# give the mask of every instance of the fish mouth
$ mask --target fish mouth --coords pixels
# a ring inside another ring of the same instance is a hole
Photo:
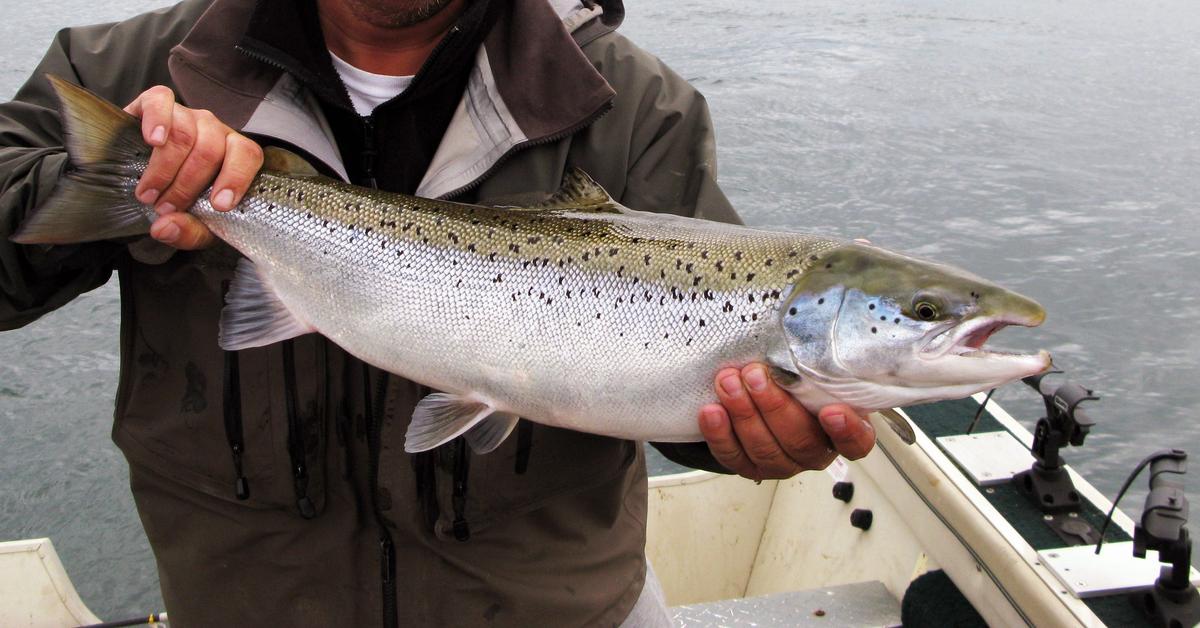
[[[1030,374],[1042,371],[1050,367],[1051,362],[1049,353],[1043,350],[1035,354],[1024,354],[993,349],[984,349],[983,345],[998,331],[1008,326],[1035,327],[1041,324],[1043,318],[1029,319],[1013,316],[997,315],[974,317],[935,334],[920,352],[920,358],[927,360],[934,360],[951,357],[1022,363],[1034,370]]]

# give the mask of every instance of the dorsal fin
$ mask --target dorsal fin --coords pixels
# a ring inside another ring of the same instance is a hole
[[[576,167],[570,167],[565,173],[560,186],[558,190],[546,200],[529,209],[554,209],[622,213],[622,208],[604,189],[582,170]]]
[[[305,177],[311,177],[320,176],[316,169],[306,160],[292,152],[282,148],[271,146],[263,148],[264,163],[263,169],[279,173]]]

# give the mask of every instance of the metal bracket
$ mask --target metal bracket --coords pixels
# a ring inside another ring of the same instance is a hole
[[[1016,474],[1029,468],[1034,460],[1027,447],[1006,431],[997,431],[962,435],[945,436],[936,438],[936,443],[958,464],[977,486],[984,487],[1006,483]]]
[[[1038,551],[1039,558],[1064,586],[1079,598],[1085,598],[1119,594],[1152,589],[1159,574],[1158,552],[1148,551],[1146,558],[1133,557],[1133,542],[1105,543],[1100,554],[1096,555],[1094,546],[1076,546]],[[1200,574],[1191,570],[1192,582],[1200,582]]]

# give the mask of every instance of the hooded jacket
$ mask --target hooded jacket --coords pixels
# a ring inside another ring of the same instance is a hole
[[[346,178],[337,142],[312,91],[245,37],[256,6],[248,0],[187,1],[119,23],[62,30],[31,80],[0,111],[0,330],[19,327],[104,283],[115,268],[122,288],[121,369],[112,436],[129,461],[132,492],[157,560],[164,597],[174,625],[239,625],[260,618],[283,625],[558,625],[617,625],[640,595],[645,574],[646,475],[641,447],[635,443],[521,422],[517,432],[493,453],[473,457],[460,441],[416,457],[403,454],[403,434],[423,387],[370,369],[318,335],[235,353],[221,352],[215,340],[223,293],[239,256],[225,244],[194,252],[175,251],[151,240],[71,246],[19,246],[6,238],[49,193],[67,164],[55,102],[42,73],[57,74],[123,104],[156,83],[173,87],[183,105],[210,110],[226,123],[260,142],[296,149],[327,173]],[[624,14],[620,2],[513,0],[503,6],[478,50],[463,95],[416,191],[421,196],[510,205],[544,198],[555,190],[567,166],[581,167],[627,207],[726,221],[738,220],[716,183],[712,127],[704,99],[671,70],[615,32]],[[663,451],[694,466],[717,467],[698,449],[678,446]]]

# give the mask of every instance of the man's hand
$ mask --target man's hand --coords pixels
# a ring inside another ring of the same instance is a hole
[[[824,469],[839,455],[855,460],[866,455],[874,445],[875,435],[872,426],[844,404],[834,404],[821,409],[816,419],[787,392],[772,380],[765,365],[754,362],[740,371],[730,368],[724,369],[716,375],[716,390],[721,403],[708,405],[701,409],[700,426],[712,453],[718,462],[737,474],[753,480],[784,479],[806,470]]]
[[[211,202],[217,210],[228,211],[240,202],[263,163],[263,153],[258,144],[233,130],[206,110],[191,109],[176,103],[174,93],[166,86],[154,86],[141,94],[124,110],[141,118],[142,137],[153,148],[149,164],[136,189],[136,198],[148,205],[153,205],[159,217],[151,226],[151,237],[177,248],[190,250],[204,248],[212,243],[214,236],[199,220],[184,211],[194,203],[205,188],[212,185]]]

